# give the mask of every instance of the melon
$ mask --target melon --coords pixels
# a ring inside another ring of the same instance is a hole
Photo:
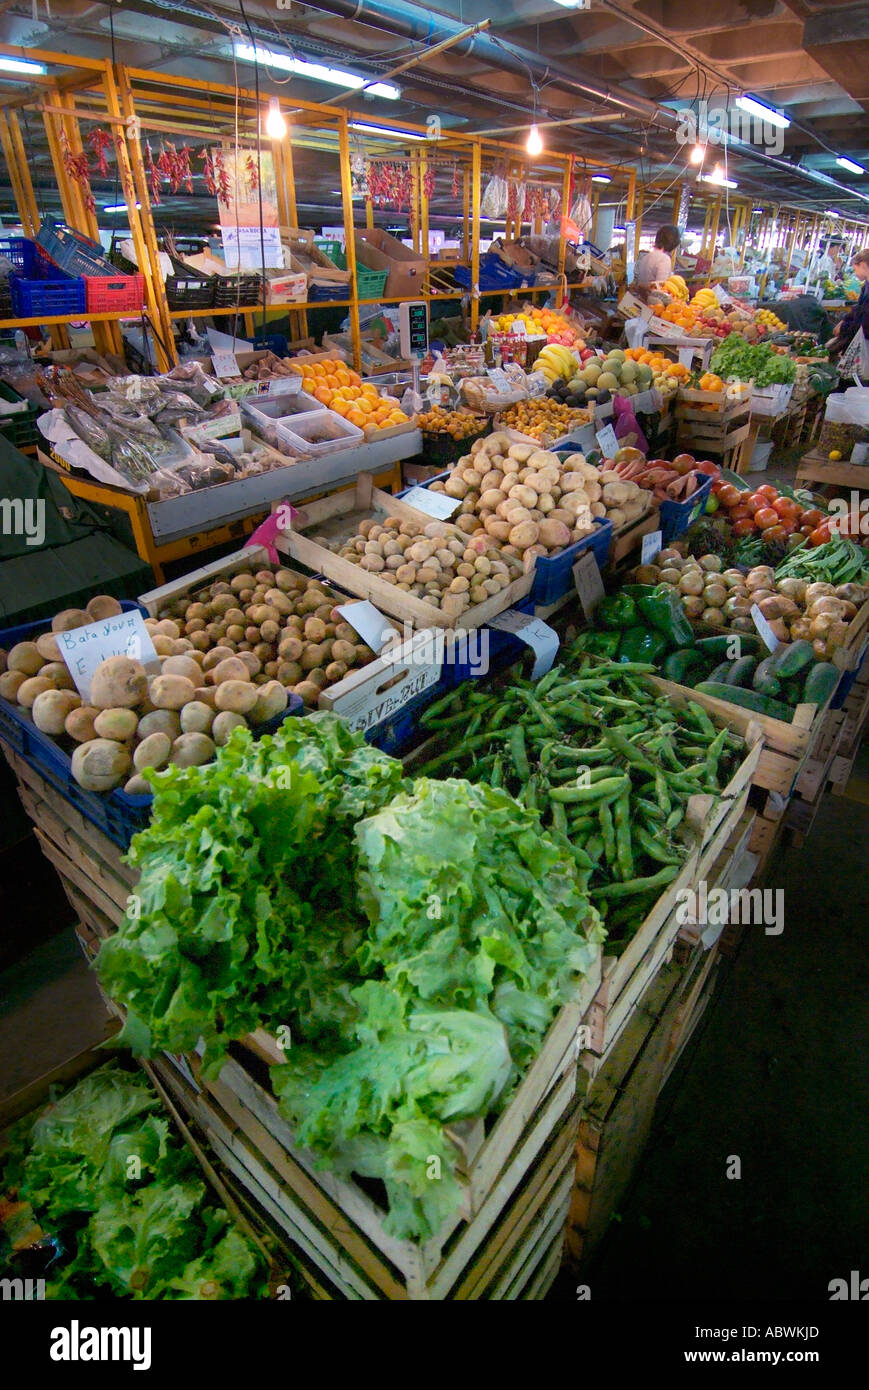
[[[599,376],[596,384],[599,389],[613,391],[618,389],[619,385],[619,381],[613,372],[605,371]]]

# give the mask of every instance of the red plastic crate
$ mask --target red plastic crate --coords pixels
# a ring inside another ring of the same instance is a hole
[[[130,311],[136,313],[141,311],[144,300],[144,276],[140,274],[128,275],[119,274],[115,276],[84,276],[86,292],[86,308],[88,312],[95,313]]]

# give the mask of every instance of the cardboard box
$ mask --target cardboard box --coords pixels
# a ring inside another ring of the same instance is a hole
[[[388,270],[388,277],[385,289],[385,298],[413,299],[422,292],[426,273],[426,260],[383,230],[376,229],[357,229],[355,235],[357,258],[371,270]]]

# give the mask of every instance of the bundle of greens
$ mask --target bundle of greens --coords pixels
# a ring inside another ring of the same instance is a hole
[[[740,334],[731,333],[713,352],[709,365],[709,370],[725,379],[729,378],[744,381],[753,380],[756,387],[761,388],[776,384],[789,384],[795,381],[797,374],[797,364],[787,355],[775,352],[768,343],[749,344]]]
[[[168,1122],[155,1113],[161,1103],[145,1082],[111,1063],[85,1078],[35,1118],[29,1117],[15,1126],[0,1160],[0,1185],[16,1195],[0,1204],[4,1218],[0,1240],[9,1235],[9,1221],[25,1210],[33,1239],[50,1230],[61,1272],[50,1266],[46,1293],[53,1299],[89,1299],[102,1294],[139,1299],[235,1299],[254,1295],[265,1271],[259,1254],[231,1223],[226,1211],[207,1202],[207,1191],[189,1151],[169,1130]]]
[[[568,846],[543,831],[538,815],[501,790],[456,781],[401,783],[401,764],[371,749],[336,716],[321,714],[286,722],[275,736],[254,742],[240,729],[211,765],[156,775],[152,826],[135,839],[131,856],[140,868],[139,905],[98,957],[101,983],[129,1009],[125,1039],[140,1049],[184,1050],[204,1037],[206,1068],[219,1071],[228,1041],[262,1025],[291,1039],[284,1064],[272,1069],[272,1084],[299,1143],[315,1151],[333,1170],[380,1178],[387,1187],[390,1234],[425,1239],[457,1211],[461,1196],[455,1173],[457,1153],[442,1132],[445,1122],[493,1113],[504,1105],[559,1008],[573,998],[593,965],[603,936],[597,914],[581,890]]]

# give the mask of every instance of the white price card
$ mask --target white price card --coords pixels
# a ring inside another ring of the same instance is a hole
[[[695,352],[694,347],[680,347],[678,350],[678,360],[681,365],[691,368]]]
[[[604,458],[609,459],[613,459],[619,448],[619,443],[612,425],[607,425],[596,433],[596,437],[598,445]]]
[[[596,608],[605,593],[600,570],[593,551],[588,551],[579,557],[572,570],[575,586],[586,618],[591,619]]]
[[[405,504],[434,518],[444,520],[450,518],[461,505],[461,500],[421,486],[413,486],[401,499]]]
[[[532,648],[535,655],[535,660],[531,678],[536,680],[544,675],[552,667],[559,645],[559,636],[547,623],[531,614],[525,614],[509,609],[489,619],[487,625],[492,628],[512,633]]]
[[[242,375],[234,353],[230,350],[220,350],[212,354],[212,365],[215,376],[221,379],[237,378]]]
[[[513,389],[505,372],[502,368],[487,369],[487,374],[495,389],[498,394],[511,392]]]
[[[781,643],[773,632],[768,621],[762,613],[758,605],[754,604],[750,611],[750,615],[762,640],[770,652],[774,652]]]
[[[159,674],[160,662],[140,610],[136,609],[78,628],[54,634],[64,661],[84,702],[89,703],[91,679],[98,666],[112,656],[123,656],[139,661],[150,674]]]
[[[394,637],[395,631],[389,622],[369,600],[337,605],[337,612],[356,630],[363,642],[371,648],[375,653],[379,653],[386,642]]]
[[[662,548],[662,531],[659,529],[645,535],[642,539],[641,556],[641,565],[651,564],[660,552]]]

